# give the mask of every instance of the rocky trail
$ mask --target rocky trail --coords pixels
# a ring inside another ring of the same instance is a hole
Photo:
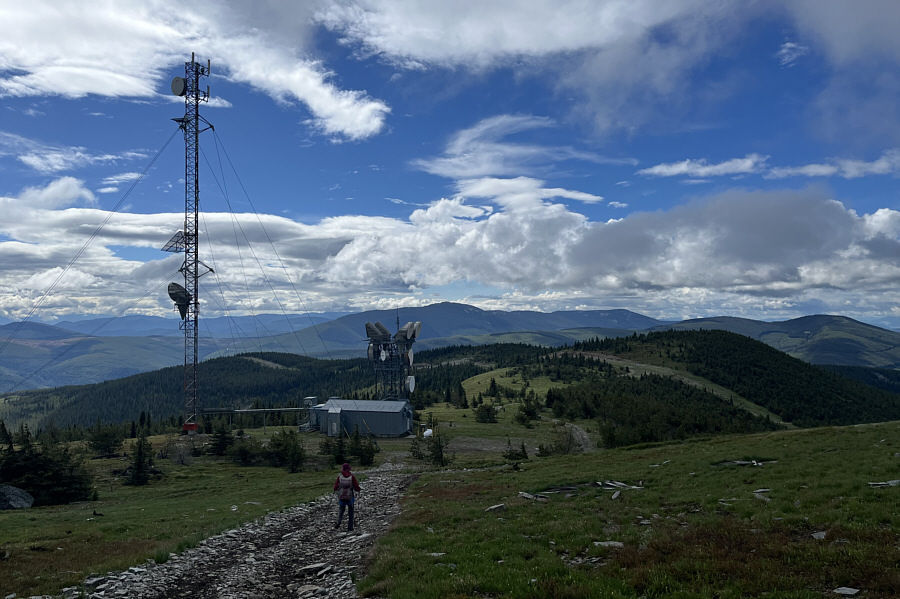
[[[357,596],[354,580],[360,576],[367,556],[378,538],[383,535],[400,511],[399,499],[417,475],[402,472],[400,465],[384,464],[378,468],[364,472],[363,492],[357,504],[357,521],[353,532],[347,533],[347,514],[340,530],[332,528],[336,517],[336,500],[329,494],[312,502],[268,515],[260,520],[202,541],[197,547],[171,557],[163,564],[148,563],[123,572],[87,579],[83,586],[66,589],[64,597],[151,599],[172,599],[181,597],[199,599],[352,598]]]

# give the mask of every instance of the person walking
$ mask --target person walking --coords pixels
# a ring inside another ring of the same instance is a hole
[[[357,480],[351,472],[349,463],[344,463],[342,469],[337,478],[334,484],[334,491],[338,493],[339,513],[336,521],[334,525],[335,529],[339,528],[346,508],[348,512],[348,532],[353,531],[354,523],[354,514],[355,494],[362,491]]]

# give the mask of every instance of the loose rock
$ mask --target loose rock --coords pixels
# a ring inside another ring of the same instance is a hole
[[[404,489],[415,479],[415,475],[399,473],[399,467],[387,465],[367,471],[363,485],[365,502],[360,502],[353,534],[333,530],[336,511],[331,495],[325,495],[317,500],[276,513],[206,540],[194,548],[161,564],[150,563],[121,572],[112,572],[103,577],[93,577],[84,581],[85,596],[92,599],[123,597],[131,599],[217,599],[223,597],[238,599],[273,599],[285,597],[326,597],[340,599],[358,597],[351,573],[357,576],[376,541],[400,512],[399,501]]]

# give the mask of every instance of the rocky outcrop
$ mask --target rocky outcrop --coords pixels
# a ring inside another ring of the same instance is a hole
[[[0,510],[4,510],[29,508],[33,505],[34,499],[29,493],[19,488],[8,485],[0,485]]]
[[[87,579],[81,587],[66,589],[64,597],[84,596],[89,598],[170,599],[182,597],[196,599],[257,599],[326,597],[333,598],[357,598],[353,579],[361,575],[365,558],[399,512],[399,499],[416,475],[401,473],[399,467],[386,464],[378,469],[367,471],[362,494],[357,505],[357,522],[353,533],[346,532],[346,515],[341,531],[333,528],[337,513],[334,497],[326,495],[313,502],[271,514],[260,520],[202,541],[198,546],[159,564],[151,562],[125,571]]]

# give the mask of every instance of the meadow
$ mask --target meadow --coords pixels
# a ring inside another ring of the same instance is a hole
[[[375,463],[402,458],[421,474],[402,500],[403,512],[373,553],[366,576],[357,581],[360,594],[397,599],[431,597],[740,597],[807,598],[827,596],[840,586],[860,589],[864,598],[900,596],[900,486],[875,487],[868,483],[900,480],[900,422],[740,435],[537,458],[535,447],[552,443],[557,426],[545,418],[528,428],[513,421],[515,403],[498,413],[498,423],[476,423],[472,411],[441,404],[424,409],[420,415],[437,423],[435,430],[448,438],[453,464],[440,469],[407,457],[410,439],[382,439]],[[87,461],[96,474],[99,501],[0,513],[0,596],[51,594],[91,576],[167,558],[211,535],[328,493],[334,472],[326,457],[315,455],[320,436],[304,436],[311,459],[306,470],[293,475],[279,468],[238,466],[220,458],[195,457],[186,465],[157,460],[165,475],[144,487],[126,487],[116,472],[126,466],[125,458]],[[514,468],[501,454],[524,443],[529,456]],[[579,423],[590,435],[597,435],[590,422]],[[172,438],[151,439],[158,449]]]
[[[381,540],[367,576],[359,585],[361,593],[400,599],[419,597],[719,597],[811,598],[829,596],[840,587],[860,589],[864,597],[900,597],[900,486],[869,485],[900,479],[900,422],[845,427],[796,430],[558,456],[521,462],[519,470],[508,466],[474,469],[455,469],[423,474],[403,500],[404,512],[389,535]]]

